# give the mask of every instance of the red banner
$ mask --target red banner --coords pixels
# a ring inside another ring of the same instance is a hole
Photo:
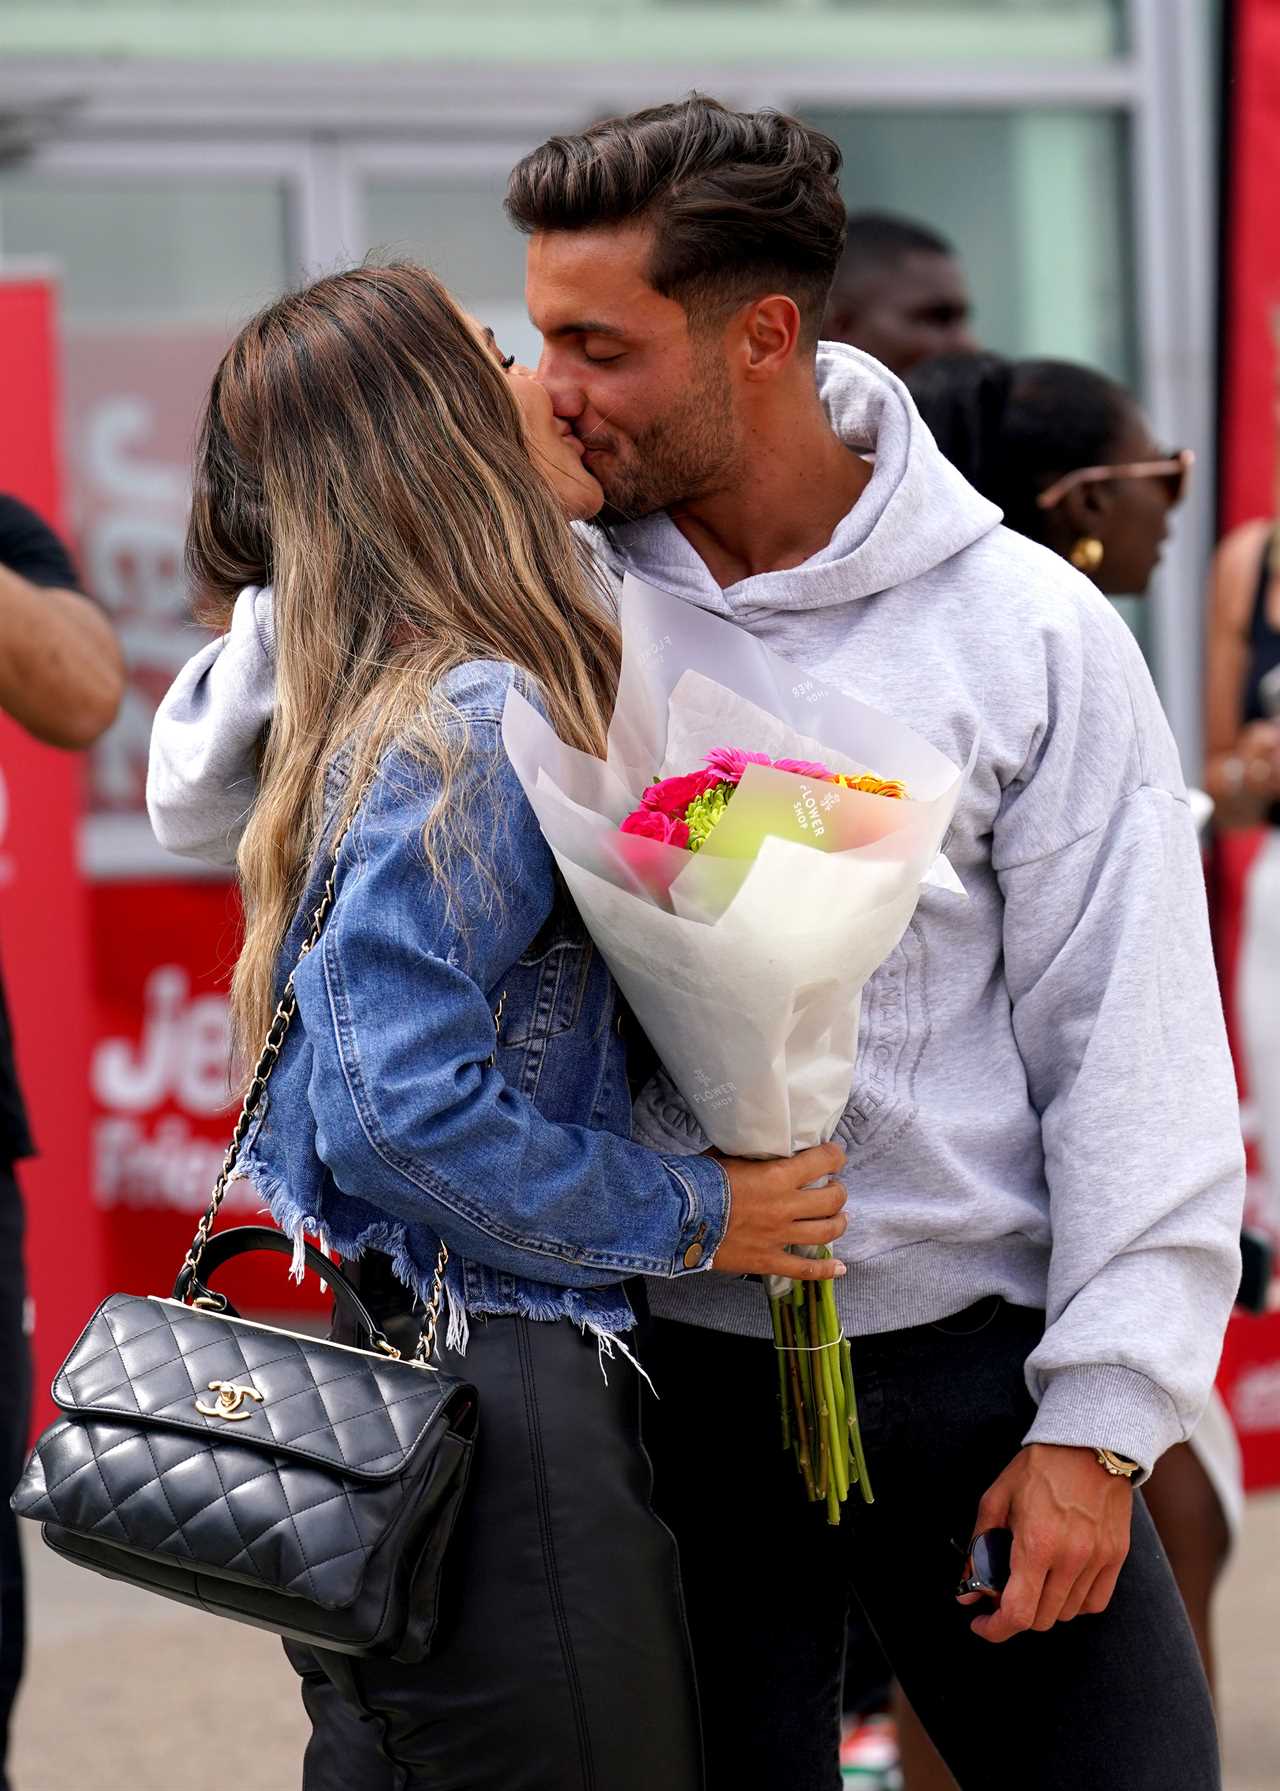
[[[1230,179],[1227,208],[1226,260],[1222,296],[1225,336],[1221,455],[1221,523],[1224,531],[1247,519],[1277,514],[1276,469],[1277,400],[1275,348],[1280,330],[1280,135],[1280,0],[1234,0],[1232,58],[1225,89],[1230,131]]]
[[[1230,165],[1222,288],[1224,343],[1221,439],[1221,525],[1223,532],[1253,518],[1280,514],[1276,475],[1280,401],[1275,368],[1280,364],[1280,216],[1275,205],[1280,186],[1280,0],[1234,0],[1231,12],[1231,55],[1223,97],[1228,116]],[[1259,1316],[1236,1313],[1228,1330],[1219,1383],[1241,1440],[1247,1488],[1280,1486],[1280,1310]],[[1217,844],[1214,871],[1216,937],[1228,1023],[1237,1052],[1239,1043],[1233,1012],[1244,888],[1258,836],[1225,833]],[[1277,1231],[1276,1166],[1259,1164],[1250,1138],[1250,1220]],[[1249,1090],[1242,1070],[1239,1078],[1247,1116]],[[1271,1187],[1259,1171],[1270,1172]]]
[[[7,718],[0,718],[0,938],[21,1074],[40,1155],[19,1170],[27,1201],[29,1270],[35,1322],[37,1420],[49,1412],[44,1388],[104,1290],[101,1226],[90,1192],[88,1139],[89,933],[87,893],[77,867],[77,837],[82,807],[83,763],[78,757],[39,745]],[[56,288],[49,279],[0,277],[0,489],[27,502],[57,528],[63,527],[63,507],[56,437]]]
[[[98,1204],[108,1216],[106,1254],[110,1284],[133,1291],[167,1293],[219,1172],[238,1106],[230,1090],[227,985],[240,940],[236,892],[224,883],[112,882],[93,890],[96,1039],[91,1057],[93,1187]],[[242,1310],[321,1305],[318,1282],[310,1275],[300,1290],[287,1283],[285,1259],[265,1256],[237,1266],[233,1297]],[[223,1208],[223,1223],[263,1222],[261,1197],[242,1179],[232,1184]]]

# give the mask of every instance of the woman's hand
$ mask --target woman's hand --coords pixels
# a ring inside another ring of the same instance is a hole
[[[730,1220],[712,1266],[720,1273],[781,1275],[800,1280],[832,1279],[845,1273],[845,1265],[835,1260],[812,1259],[788,1253],[787,1245],[827,1245],[841,1236],[846,1228],[846,1190],[835,1180],[822,1187],[813,1185],[837,1174],[845,1160],[844,1148],[833,1142],[803,1151],[788,1159],[756,1161],[720,1157],[732,1187]]]

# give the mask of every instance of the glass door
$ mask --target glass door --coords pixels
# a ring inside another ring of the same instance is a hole
[[[510,169],[540,138],[525,141],[498,141],[474,149],[412,145],[359,145],[349,152],[349,169],[356,196],[362,250],[382,256],[403,256],[429,265],[468,309],[493,328],[505,351],[532,365],[539,355],[539,338],[528,321],[524,300],[525,240],[508,222],[501,206]]]

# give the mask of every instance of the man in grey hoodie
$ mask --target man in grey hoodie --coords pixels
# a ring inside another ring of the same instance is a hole
[[[1014,534],[941,457],[898,381],[859,352],[815,340],[843,231],[834,143],[777,114],[737,114],[698,98],[548,142],[514,171],[507,210],[530,235],[528,305],[546,343],[540,374],[612,505],[611,562],[747,628],[783,655],[906,721],[959,763],[981,746],[946,849],[969,899],[927,889],[908,933],[865,992],[856,1086],[840,1128],[850,1209],[836,1299],[851,1337],[876,1504],[850,1506],[834,1531],[805,1501],[777,1439],[767,1314],[760,1289],[714,1276],[649,1288],[654,1316],[646,1359],[661,1393],[649,1425],[659,1507],[678,1533],[703,1707],[710,1783],[804,1791],[833,1784],[845,1612],[855,1596],[962,1787],[1211,1787],[1219,1783],[1213,1720],[1194,1642],[1135,1485],[1196,1420],[1210,1387],[1236,1282],[1244,1169],[1194,834],[1176,752],[1140,654],[1105,600],[1064,562]],[[271,709],[269,602],[249,594],[230,634],[180,678],[157,723],[148,800],[164,843],[225,856],[252,788],[251,748]],[[973,1619],[953,1598],[969,1536],[1003,1526],[1013,1531],[1012,1577],[1001,1601]],[[699,1148],[685,1109],[659,1086],[636,1113],[641,1137]]]

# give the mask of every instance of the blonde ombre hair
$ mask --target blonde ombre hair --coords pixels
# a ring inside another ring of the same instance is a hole
[[[468,742],[440,688],[449,671],[469,660],[510,661],[534,678],[560,737],[589,752],[602,753],[619,664],[617,629],[588,576],[556,497],[524,446],[519,413],[500,368],[440,283],[423,268],[401,263],[360,267],[327,277],[267,307],[241,331],[216,372],[199,432],[186,556],[200,620],[224,626],[237,593],[247,584],[272,585],[277,656],[277,706],[262,757],[259,792],[237,856],[245,908],[245,937],[232,982],[233,1033],[240,1060],[253,1061],[273,1010],[279,954],[321,841],[325,766],[350,741],[354,756],[343,814],[349,813],[380,756],[393,741],[432,766],[441,789],[421,828],[427,868],[443,878],[459,845],[482,863],[487,842],[470,838],[450,802]]]

